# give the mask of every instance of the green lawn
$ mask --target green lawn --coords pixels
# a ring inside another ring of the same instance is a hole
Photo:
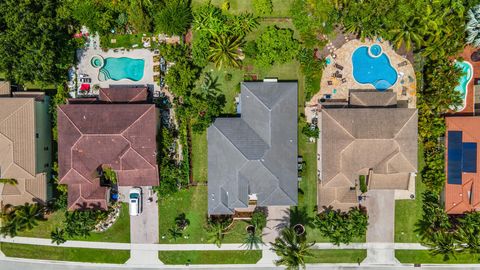
[[[313,257],[306,257],[306,263],[357,263],[362,261],[366,258],[367,254],[367,250],[357,250],[349,249],[335,250],[333,249],[329,250],[325,250],[313,249],[309,251],[313,254]]]
[[[180,191],[170,196],[163,197],[159,199],[159,223],[160,243],[176,243],[180,244],[187,243],[208,243],[208,234],[205,228],[207,224],[207,186],[193,186],[188,189]],[[224,243],[242,243],[244,238],[246,223],[242,221],[236,221],[225,237]],[[190,225],[185,229],[183,237],[174,241],[169,235],[168,230],[175,226],[175,218],[182,213],[186,214],[186,218],[190,221]]]
[[[289,16],[289,11],[290,7],[294,0],[272,0],[273,10],[272,14],[264,15],[266,17],[285,17]],[[240,14],[246,12],[253,12],[252,0],[229,0],[230,6],[229,12],[233,14]],[[193,0],[191,5],[195,8],[203,4],[205,4],[210,0]],[[226,1],[224,0],[211,0],[211,3],[219,7]]]
[[[422,205],[421,194],[425,191],[425,186],[422,181],[420,172],[418,173],[416,179],[416,200],[397,200],[395,204],[395,242],[414,243],[421,241],[418,236],[414,231],[416,222],[421,219],[422,213]],[[420,142],[418,149],[418,171],[421,172],[424,166],[423,151],[423,146]]]
[[[207,154],[208,152],[206,133],[207,132],[199,133],[192,132],[192,152],[191,156],[192,162],[193,177],[194,181],[201,182],[206,182],[208,178],[208,159]]]
[[[243,251],[163,251],[159,252],[159,258],[164,264],[168,264],[183,265],[188,263],[191,264],[255,264],[261,259],[262,255],[262,251],[256,250],[247,250]]]
[[[130,258],[130,250],[111,250],[103,249],[75,248],[44,246],[20,244],[4,243],[0,243],[1,251],[7,256],[12,257],[36,259],[54,260],[83,262],[104,263],[110,263],[123,264]]]
[[[480,263],[480,255],[478,254],[461,253],[456,255],[456,258],[451,257],[449,260],[445,261],[443,260],[443,256],[441,255],[432,256],[429,251],[425,250],[396,250],[395,253],[396,258],[402,263],[427,264],[476,264]]]
[[[130,221],[128,211],[128,204],[122,204],[122,208],[120,216],[118,220],[106,231],[102,233],[91,233],[87,238],[79,237],[68,239],[71,240],[93,241],[102,242],[111,242],[130,243]],[[48,220],[39,222],[39,225],[29,231],[20,232],[17,236],[29,237],[46,238],[50,238],[50,232],[57,227],[62,227],[62,223],[64,222],[64,212],[58,211],[49,216]]]

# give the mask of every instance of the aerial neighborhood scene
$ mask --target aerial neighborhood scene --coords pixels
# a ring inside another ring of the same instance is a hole
[[[0,270],[27,269],[290,269],[480,269],[480,69],[480,0],[0,0]]]

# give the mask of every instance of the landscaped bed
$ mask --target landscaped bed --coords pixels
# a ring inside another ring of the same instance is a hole
[[[92,232],[87,238],[80,237],[76,237],[68,240],[96,241],[101,242],[111,242],[130,243],[130,220],[128,212],[128,204],[123,203],[120,216],[114,224],[107,231],[100,233],[96,233]],[[28,231],[19,232],[17,236],[27,237],[46,238],[50,238],[51,231],[58,227],[62,227],[65,219],[64,212],[58,211],[49,216],[47,221],[38,221],[39,225]]]
[[[183,264],[181,265],[190,264],[255,264],[261,259],[262,255],[262,251],[258,250],[246,250],[244,251],[163,251],[159,252],[159,259],[165,264]]]
[[[314,255],[306,258],[306,263],[357,263],[361,262],[366,258],[367,254],[366,250],[342,249],[321,250],[317,249],[313,249],[309,251]]]
[[[410,243],[416,243],[420,241],[419,237],[415,231],[416,227],[415,224],[421,219],[422,215],[422,201],[421,194],[425,191],[425,186],[422,181],[421,173],[418,173],[416,179],[416,196],[415,200],[397,200],[395,203],[395,242]],[[423,146],[420,142],[418,149],[418,171],[421,172],[424,166]]]
[[[182,244],[187,243],[208,243],[207,218],[207,186],[193,186],[187,189],[178,191],[176,194],[159,198],[159,231],[161,244],[170,243]],[[243,221],[235,221],[225,236],[224,243],[242,243],[245,236],[247,223]],[[169,229],[175,227],[175,219],[181,214],[185,214],[186,218],[190,223],[182,233],[182,236],[175,240],[170,236]]]
[[[21,244],[5,243],[0,243],[1,250],[6,256],[11,257],[51,260],[83,262],[104,263],[110,263],[123,264],[130,258],[130,250],[91,249],[87,248],[74,248],[45,246]]]
[[[456,257],[450,256],[449,260],[445,261],[443,255],[437,255],[433,256],[428,250],[396,250],[395,253],[396,258],[402,263],[425,264],[478,264],[480,260],[480,254],[463,253],[459,253],[454,256]]]

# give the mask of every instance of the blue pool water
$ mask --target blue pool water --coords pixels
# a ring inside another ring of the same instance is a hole
[[[120,58],[111,57],[104,59],[104,66],[99,70],[99,80],[104,81],[109,79],[117,81],[123,79],[128,79],[133,81],[137,81],[141,80],[144,74],[144,69],[145,61],[142,59],[136,59],[124,57]]]
[[[388,56],[382,52],[382,47],[376,44],[370,47],[366,46],[362,46],[357,48],[352,55],[353,77],[360,84],[370,84],[378,90],[386,90],[396,83],[398,75],[395,69],[391,65]]]
[[[460,77],[458,85],[455,88],[455,90],[461,93],[461,96],[463,100],[463,106],[460,108],[456,108],[457,111],[462,111],[466,104],[466,96],[468,83],[469,83],[473,76],[473,68],[470,63],[463,61],[455,61],[455,65],[461,69],[463,73],[464,74]]]

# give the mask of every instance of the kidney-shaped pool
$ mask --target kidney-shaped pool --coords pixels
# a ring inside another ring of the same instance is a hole
[[[377,44],[370,46],[359,46],[353,53],[352,58],[353,76],[357,83],[362,84],[370,84],[378,90],[386,90],[396,83],[398,75],[396,71],[391,65],[388,56],[382,51],[382,47]]]

